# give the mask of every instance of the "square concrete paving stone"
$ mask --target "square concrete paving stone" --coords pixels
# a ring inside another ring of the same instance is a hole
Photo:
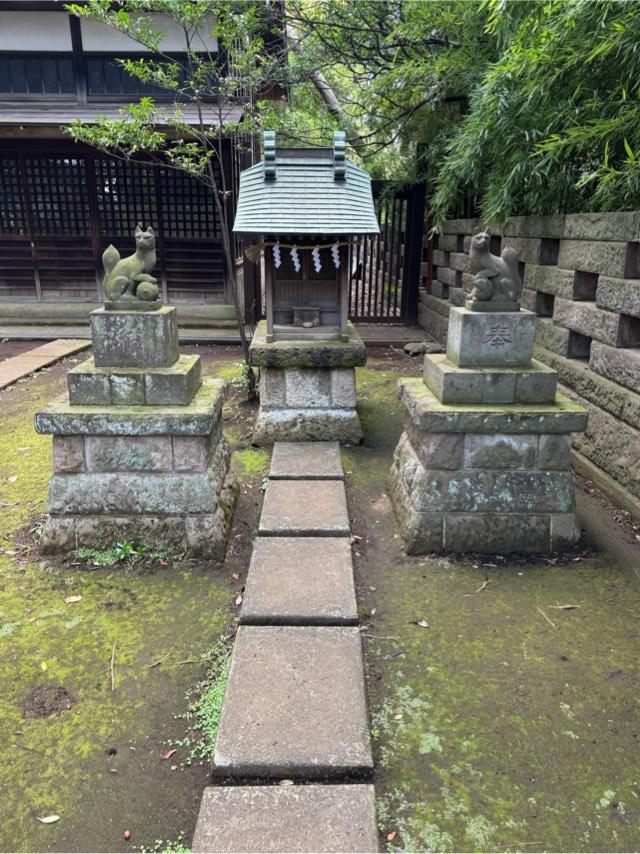
[[[349,535],[350,529],[344,485],[341,481],[297,480],[270,480],[266,489],[258,534],[265,536],[332,536]]]
[[[218,776],[240,778],[255,776],[273,779],[289,778],[324,781],[355,773],[369,775],[373,768],[367,709],[360,633],[356,627],[331,627],[251,626],[241,625],[238,629],[213,758],[213,773]]]
[[[276,442],[273,447],[270,474],[271,479],[344,479],[344,473],[340,455],[340,447],[338,442]]]
[[[192,852],[244,852],[248,854],[282,852],[376,852],[378,848],[375,812],[375,796],[373,785],[355,784],[351,785],[316,785],[283,787],[275,786],[246,786],[208,787],[204,792],[192,845]]]
[[[311,537],[259,537],[255,540],[240,617],[240,623],[252,624],[327,625],[354,625],[358,622],[350,542],[347,538]]]

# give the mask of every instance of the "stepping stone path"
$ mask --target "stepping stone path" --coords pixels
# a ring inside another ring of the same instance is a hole
[[[35,371],[52,364],[68,356],[91,347],[91,342],[74,339],[57,339],[15,356],[11,357],[0,362],[0,390]]]
[[[377,852],[374,787],[368,782],[373,769],[360,632],[358,626],[344,479],[338,443],[276,443],[257,537],[251,561],[213,759],[213,776],[226,784],[206,788],[192,845],[193,852]]]

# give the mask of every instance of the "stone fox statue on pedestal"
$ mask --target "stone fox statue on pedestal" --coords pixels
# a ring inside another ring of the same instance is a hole
[[[154,310],[160,307],[159,290],[156,278],[149,274],[156,264],[155,234],[151,226],[144,231],[139,223],[135,231],[136,252],[132,255],[123,259],[114,245],[109,245],[102,256],[105,273],[103,288],[106,309],[121,309]]]
[[[515,249],[506,246],[499,257],[490,253],[490,233],[483,231],[472,236],[469,254],[470,258],[470,272],[474,274],[473,285],[467,304],[468,309],[482,303],[482,310],[492,310],[486,303],[499,304],[502,310],[518,310],[523,285],[520,277],[518,267],[519,257]]]

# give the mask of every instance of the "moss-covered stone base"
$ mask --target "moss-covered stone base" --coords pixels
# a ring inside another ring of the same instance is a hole
[[[584,421],[584,409],[566,413],[564,405],[550,404],[526,407],[502,406],[444,406],[418,381],[404,380],[400,383],[402,399],[406,407],[405,428],[394,453],[389,494],[408,554],[421,554],[430,552],[539,553],[564,550],[579,540],[580,531],[574,512],[574,488],[569,463],[571,421]]]
[[[278,441],[338,441],[344,444],[360,444],[364,438],[357,411],[353,409],[274,409],[268,410],[261,407],[255,426],[252,440],[254,445],[268,445]]]
[[[230,452],[227,444],[223,439],[218,448],[224,447],[224,453],[217,455],[217,478],[221,481],[216,490],[216,499],[211,508],[205,512],[170,513],[166,512],[119,512],[114,507],[103,513],[50,513],[46,520],[41,541],[42,553],[68,552],[79,547],[103,547],[119,540],[131,540],[135,542],[153,543],[157,547],[184,551],[220,562],[224,560],[227,540],[237,496],[236,478],[229,466]],[[153,475],[159,479],[163,475]]]

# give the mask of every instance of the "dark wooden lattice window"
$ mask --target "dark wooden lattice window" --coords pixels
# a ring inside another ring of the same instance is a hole
[[[322,280],[327,281],[332,281],[336,279],[338,272],[334,263],[330,248],[325,248],[320,250],[321,268],[319,272],[316,272],[311,252],[307,253],[309,257],[308,264],[308,279],[316,281]]]
[[[164,213],[164,233],[166,237],[206,238],[219,237],[219,232],[214,201],[211,193],[203,183],[188,175],[169,169],[159,169],[161,206]]]
[[[156,199],[154,167],[145,165],[102,158],[95,158],[96,185],[101,232],[106,235],[131,237],[138,223],[158,228],[158,214]]]
[[[27,220],[18,161],[17,158],[3,158],[0,162],[0,233],[4,235],[22,235],[27,233]]]
[[[26,175],[30,199],[34,233],[45,235],[87,235],[91,234],[90,217],[84,158],[60,157],[26,158]]]

